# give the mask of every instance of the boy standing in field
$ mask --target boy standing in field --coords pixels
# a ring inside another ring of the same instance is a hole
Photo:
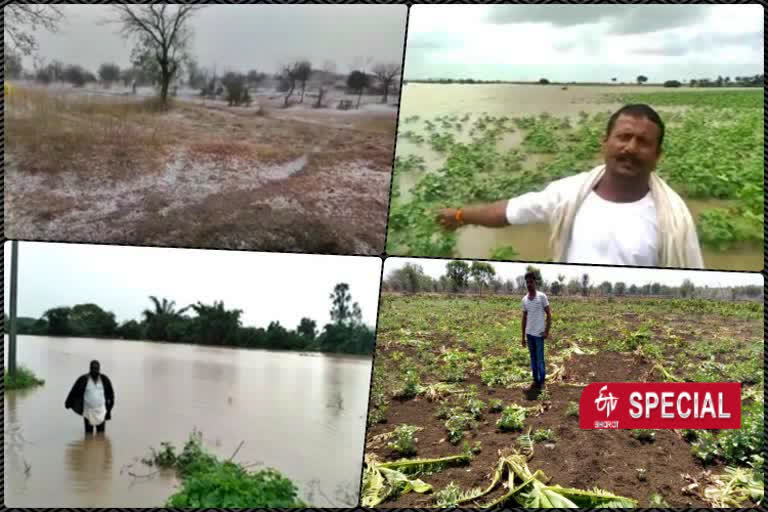
[[[551,313],[547,297],[544,293],[536,290],[536,280],[534,272],[527,272],[524,277],[526,282],[528,293],[522,298],[522,346],[529,348],[533,378],[533,383],[529,390],[544,388],[546,374],[544,355],[544,341],[549,335],[551,323]]]

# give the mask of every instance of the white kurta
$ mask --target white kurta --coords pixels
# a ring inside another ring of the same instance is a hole
[[[105,422],[107,411],[104,390],[102,381],[99,376],[95,381],[89,375],[84,395],[84,402],[83,417],[88,420],[91,425],[96,426],[100,425]]]

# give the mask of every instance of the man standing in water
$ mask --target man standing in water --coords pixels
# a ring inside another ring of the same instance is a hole
[[[83,416],[86,434],[92,434],[95,428],[98,433],[105,432],[106,421],[111,419],[111,411],[114,405],[114,392],[110,379],[100,372],[100,363],[95,360],[90,363],[90,372],[79,377],[75,382],[65,402],[65,409],[71,409],[79,415]]]
[[[693,219],[684,201],[654,172],[662,151],[664,125],[658,114],[648,104],[625,105],[610,117],[602,143],[602,152],[605,164],[586,172],[554,181],[541,191],[527,193],[515,198],[490,204],[456,209],[451,208],[440,210],[438,220],[446,229],[453,230],[463,225],[492,227],[541,222],[549,222],[551,231],[550,243],[555,262],[688,268],[703,268],[703,260]]]
[[[527,345],[530,353],[533,383],[529,390],[543,388],[546,376],[544,353],[544,341],[549,335],[551,323],[551,312],[546,294],[536,290],[536,278],[534,272],[527,272],[524,276],[528,292],[522,299],[522,345],[524,349]]]

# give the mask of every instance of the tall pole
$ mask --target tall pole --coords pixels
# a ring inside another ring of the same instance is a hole
[[[11,268],[10,300],[9,339],[9,375],[13,376],[16,374],[17,364],[16,338],[17,318],[17,286],[18,264],[18,241],[12,241]]]

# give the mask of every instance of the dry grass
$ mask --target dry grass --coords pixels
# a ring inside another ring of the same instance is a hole
[[[355,125],[362,131],[385,135],[394,138],[396,130],[397,120],[389,117],[375,117],[362,120]]]
[[[140,102],[65,96],[34,89],[16,87],[10,96],[5,98],[6,116],[5,122],[7,147],[15,153],[32,157],[23,167],[29,172],[55,173],[71,164],[86,162],[95,155],[109,155],[109,162],[119,168],[131,165],[133,156],[160,151],[168,142],[168,123],[159,117],[162,108],[155,99]]]

